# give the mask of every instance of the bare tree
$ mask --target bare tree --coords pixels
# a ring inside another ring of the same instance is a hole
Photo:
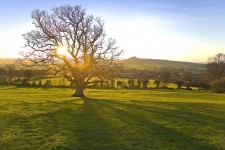
[[[167,87],[168,84],[171,80],[171,73],[168,71],[163,71],[161,72],[160,72],[158,77],[160,81],[164,84],[164,87]]]
[[[143,88],[147,89],[148,88],[149,80],[148,79],[144,79],[143,82]]]
[[[130,88],[134,88],[135,82],[136,81],[132,78],[128,79],[128,84]]]
[[[115,63],[111,64],[109,64],[105,63],[105,66],[102,65],[101,67],[97,69],[97,73],[96,76],[100,79],[101,87],[103,87],[103,83],[105,83],[107,88],[109,88],[109,83],[111,80],[111,87],[114,87],[114,82],[116,78],[120,76],[122,69],[123,69],[121,65]]]
[[[157,78],[154,82],[154,83],[158,89],[160,86],[161,81],[158,79]]]
[[[33,10],[32,15],[33,23],[37,29],[24,34],[23,35],[26,42],[25,47],[29,49],[29,51],[23,52],[21,53],[24,59],[19,61],[22,63],[29,66],[45,66],[46,69],[53,69],[57,73],[63,73],[64,77],[72,83],[76,84],[76,90],[73,96],[80,97],[84,97],[84,90],[86,86],[89,82],[92,77],[95,76],[96,68],[99,68],[99,66],[104,65],[104,62],[111,62],[119,57],[122,52],[116,45],[116,41],[110,37],[107,41],[104,26],[104,22],[98,17],[96,18],[92,15],[86,14],[86,10],[79,6],[74,6],[64,5],[64,6],[52,8],[50,15],[47,11]]]
[[[206,66],[207,67],[207,71],[206,75],[209,81],[211,81],[217,79],[218,79],[225,76],[225,54],[220,53],[215,56],[208,59],[208,62]]]
[[[182,76],[182,80],[184,84],[188,90],[191,90],[191,84],[193,79],[193,75],[192,70],[188,69],[184,70],[183,69]]]
[[[139,78],[138,77],[137,82],[138,88],[140,88],[142,83],[143,83],[143,79]]]
[[[14,75],[16,74],[14,74],[15,72],[15,65],[11,64],[7,64],[5,67],[8,73],[8,80],[9,84],[12,84]]]

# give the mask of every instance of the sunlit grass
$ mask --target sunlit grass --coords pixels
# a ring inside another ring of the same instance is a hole
[[[225,149],[225,95],[211,93],[203,91],[167,90],[85,90],[86,98],[77,98],[71,97],[73,90],[65,88],[38,89],[32,88],[19,88],[11,86],[0,86],[0,149],[97,149],[95,150],[110,149],[122,149],[188,149],[192,150],[197,149]]]

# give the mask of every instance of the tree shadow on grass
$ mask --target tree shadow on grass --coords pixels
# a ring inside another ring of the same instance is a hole
[[[210,121],[214,122],[213,127],[221,130],[225,128],[219,122],[218,118],[208,116],[204,114],[200,114],[195,112],[202,107],[193,107],[193,105],[188,105],[180,103],[163,103],[153,102],[147,105],[141,105],[135,102],[130,103],[107,99],[103,99],[81,98],[83,99],[71,100],[67,100],[58,102],[50,101],[41,104],[29,103],[21,103],[16,107],[21,107],[20,111],[25,112],[27,108],[32,108],[33,113],[29,114],[18,112],[18,114],[10,114],[3,116],[0,115],[1,118],[8,118],[4,125],[2,127],[0,147],[7,149],[19,148],[20,149],[80,149],[95,150],[134,149],[202,149],[206,150],[213,149],[225,149],[225,146],[211,144],[210,141],[202,139],[196,137],[196,134],[189,132],[188,129],[195,129],[191,127],[189,128],[188,125],[196,125],[196,127],[203,127],[209,124]],[[177,108],[173,110],[165,109],[170,106],[170,105]],[[10,139],[7,139],[7,133],[12,134]],[[165,108],[156,106],[158,105],[165,106]]]
[[[112,100],[84,98],[84,102],[83,109],[85,116],[89,116],[94,122],[89,122],[90,120],[86,122],[80,122],[80,126],[89,126],[83,129],[89,128],[95,131],[93,136],[90,132],[86,134],[89,138],[95,136],[96,133],[100,133],[105,132],[96,136],[101,140],[100,145],[96,144],[96,149],[220,149],[220,147],[213,145],[206,141],[197,138],[190,134],[187,134],[178,130],[174,128],[168,127],[164,124],[157,120],[149,119],[148,116],[155,115],[160,117],[166,114],[171,114],[163,118],[167,121],[172,121],[172,123],[176,124],[176,119],[179,115],[177,114],[183,115],[184,112],[179,112],[180,110],[173,112],[163,110],[155,107],[145,106],[140,106],[133,104],[129,104]],[[188,120],[182,119],[186,123],[193,119],[193,122],[196,121],[194,114],[187,112],[185,113],[189,118]],[[92,143],[97,143],[95,138]],[[81,138],[80,142],[81,141],[86,138]],[[201,125],[204,125],[204,121]],[[97,122],[97,125],[93,124]],[[97,147],[99,146],[105,146],[103,147]],[[101,125],[98,123],[101,122]]]

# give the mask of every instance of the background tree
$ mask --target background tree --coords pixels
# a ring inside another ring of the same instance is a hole
[[[116,84],[117,84],[117,88],[123,88],[124,83],[121,81],[117,81]]]
[[[205,75],[203,79],[204,86],[206,85],[206,88],[208,88],[207,86],[210,85],[210,88],[211,86],[213,92],[215,92],[220,93],[225,91],[224,84],[223,86],[225,79],[224,81],[225,73],[225,54],[221,53],[220,53],[216,55],[215,56],[208,59],[208,62],[206,66],[207,69]]]
[[[147,79],[143,79],[143,88],[147,89],[148,87],[149,80]]]
[[[45,68],[52,69],[57,73],[63,73],[64,77],[68,80],[76,85],[76,90],[74,96],[84,97],[84,90],[87,84],[89,84],[90,79],[95,75],[96,68],[104,64],[104,61],[111,62],[119,57],[122,51],[117,49],[119,48],[116,45],[116,41],[110,37],[107,41],[104,26],[104,22],[98,17],[96,18],[92,15],[88,15],[84,9],[80,6],[74,6],[64,5],[66,6],[56,7],[52,8],[50,15],[47,11],[33,10],[32,15],[33,23],[37,29],[22,35],[26,42],[25,46],[29,50],[20,54],[25,58],[20,60],[20,64],[21,63],[28,66],[44,66]],[[25,62],[29,61],[29,63]]]
[[[175,81],[176,86],[177,84],[177,89],[181,89],[181,88],[184,84],[185,83],[181,80],[176,80],[178,81]]]
[[[12,84],[13,83],[13,79],[15,74],[14,75],[15,71],[15,66],[12,64],[7,64],[7,66],[6,64],[4,68],[6,69],[7,75],[7,80],[8,84]]]
[[[34,71],[32,70],[27,70],[29,69],[25,70],[24,71],[24,77],[28,78],[27,79],[27,80],[31,80],[29,79],[34,75]]]
[[[180,70],[179,70],[175,72],[174,71],[171,75],[171,79],[173,83],[177,85],[177,89],[181,89],[181,88],[184,84],[183,78],[182,75],[183,69],[182,69]]]
[[[222,77],[225,77],[225,54],[220,53],[215,56],[208,59],[208,62],[206,66],[207,70],[206,75],[206,77],[209,82]]]
[[[130,88],[134,88],[135,82],[136,81],[132,78],[128,79],[128,84]]]
[[[212,91],[218,93],[224,93],[225,91],[225,76],[224,78],[220,78],[212,81],[210,84],[212,88]]]
[[[2,67],[1,69],[0,67],[0,84],[6,84],[7,78],[6,80],[7,74],[7,70],[6,69]]]
[[[188,90],[191,90],[191,86],[193,74],[191,70],[187,69],[185,70],[183,70],[182,75],[182,79],[184,84]]]
[[[161,81],[164,85],[162,86],[167,87],[168,84],[171,80],[171,73],[168,71],[162,71],[159,75],[160,82]]]
[[[137,78],[137,84],[138,88],[140,88],[142,83],[143,83],[143,79],[139,78],[138,80]]]
[[[0,68],[0,83],[5,84],[14,84],[14,80],[17,74],[17,72],[16,68],[14,64],[7,64],[3,66]]]
[[[101,86],[102,88],[105,82],[107,88],[112,87],[110,88],[114,87],[115,81],[115,80],[121,73],[122,69],[123,69],[121,65],[113,63],[114,64],[110,63],[105,63],[104,66],[102,65],[97,69],[96,70],[96,75],[100,80]],[[108,85],[111,84],[110,86]]]
[[[155,80],[154,81],[155,86],[156,84],[156,88],[159,88],[160,86],[161,81],[158,79],[157,79]]]
[[[21,81],[22,79],[21,78],[23,77],[24,73],[24,71],[20,69],[16,69],[14,72],[14,76],[15,76],[17,81]]]

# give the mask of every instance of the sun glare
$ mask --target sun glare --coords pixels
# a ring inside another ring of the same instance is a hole
[[[60,55],[65,55],[67,53],[67,49],[63,46],[59,46],[57,50],[57,54]]]

